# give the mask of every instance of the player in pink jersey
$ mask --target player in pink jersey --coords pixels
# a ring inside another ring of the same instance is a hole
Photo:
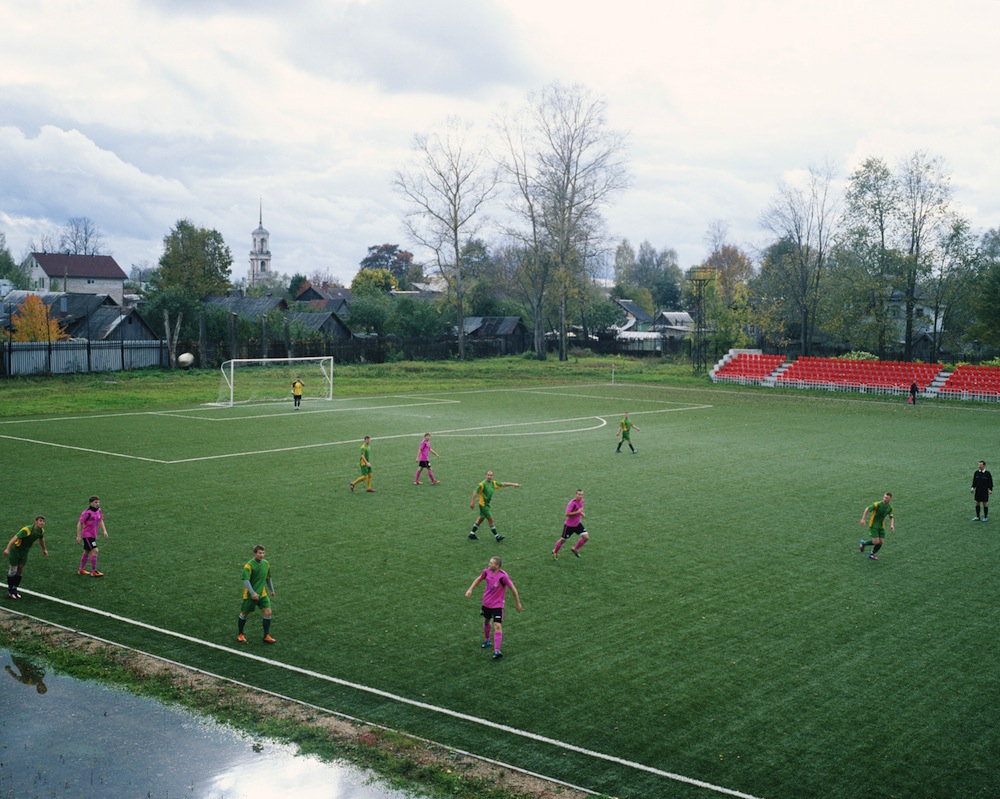
[[[429,458],[432,453],[436,457],[440,457],[438,453],[431,448],[430,442],[431,434],[426,432],[419,446],[418,453],[416,460],[418,464],[418,468],[415,475],[414,484],[421,485],[420,478],[422,471],[426,468],[431,481],[432,485],[437,485],[440,481],[435,479],[430,464]]]
[[[497,660],[503,657],[501,649],[503,614],[506,588],[510,588],[515,601],[515,606],[518,613],[523,610],[517,589],[507,573],[501,569],[502,562],[499,557],[493,556],[488,565],[474,581],[465,594],[466,598],[470,598],[474,589],[483,581],[485,585],[481,613],[484,619],[484,641],[481,648],[487,649],[490,645],[490,633],[492,624],[494,653],[492,659]]]
[[[565,513],[565,521],[562,533],[552,553],[554,560],[558,558],[559,551],[568,538],[574,534],[579,535],[579,540],[571,551],[576,557],[580,557],[579,550],[589,541],[589,535],[582,521],[585,516],[583,511],[584,501],[584,493],[582,489],[578,489],[573,499],[568,503]]]
[[[76,542],[83,545],[83,552],[77,574],[102,578],[102,573],[97,570],[98,548],[97,544],[98,528],[103,532],[104,538],[109,537],[103,519],[99,496],[90,496],[88,508],[81,514],[77,526]],[[90,562],[91,569],[86,568],[88,558]]]

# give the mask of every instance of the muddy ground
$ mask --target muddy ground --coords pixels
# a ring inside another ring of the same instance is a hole
[[[138,653],[112,646],[73,632],[49,626],[0,609],[0,628],[15,645],[18,640],[40,641],[52,649],[73,649],[111,660],[141,678],[156,678],[167,681],[188,697],[188,703],[212,715],[212,710],[217,708],[225,721],[225,708],[239,707],[242,713],[249,709],[261,718],[285,720],[318,730],[348,750],[366,747],[378,748],[382,754],[448,773],[456,773],[527,799],[588,799],[593,795],[461,754],[447,748],[396,733],[389,734],[382,728],[352,721],[224,681]],[[362,757],[358,765],[369,767]]]

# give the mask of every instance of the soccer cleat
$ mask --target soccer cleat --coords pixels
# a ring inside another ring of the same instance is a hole
[[[90,576],[91,572],[85,569],[79,569],[78,571],[78,575],[83,575]]]
[[[558,554],[556,551],[552,551],[552,556],[553,560],[557,560],[558,558]]]
[[[414,481],[414,485],[421,485],[424,484],[420,481]]]
[[[482,647],[482,648],[486,649],[487,648],[491,645],[491,641],[488,639],[483,642]]]
[[[434,485],[438,485],[442,481],[438,480],[433,480],[431,484]]]
[[[983,523],[988,522],[988,517],[984,517],[982,520]]]
[[[479,540],[478,537],[475,532],[470,532],[467,537],[471,540]]]
[[[351,492],[354,492],[355,488],[355,487],[354,483],[349,483],[349,488]]]
[[[497,534],[495,537],[496,542],[502,542],[500,541],[504,540],[505,536]]]
[[[95,570],[90,574],[94,577],[102,577],[105,575],[104,574],[96,570]]]
[[[632,450],[632,454],[636,454],[637,456],[638,452],[637,450],[636,450]]]
[[[12,592],[8,592],[7,598],[11,600],[16,600],[20,598],[18,594]]]
[[[972,517],[971,521],[980,521],[980,517],[978,516]]]
[[[578,558],[581,558],[581,556],[577,550],[576,549],[572,549],[572,554]]]
[[[498,660],[502,658],[503,656],[502,652],[498,650],[496,650],[493,655],[493,660]]]
[[[865,552],[865,543],[863,539],[861,539],[859,544],[859,548],[861,552]]]
[[[375,493],[375,489],[372,489],[370,488],[365,490],[368,493]]]
[[[272,644],[276,643],[276,639],[275,639],[271,636],[268,634],[263,637],[263,642],[266,644]]]
[[[247,641],[245,635],[242,633],[240,633],[237,638],[238,643],[246,643]]]
[[[878,558],[875,553],[871,553],[868,555],[869,559],[878,560]]]

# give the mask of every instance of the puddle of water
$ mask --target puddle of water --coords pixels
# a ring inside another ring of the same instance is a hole
[[[250,739],[218,723],[194,716],[184,710],[95,683],[46,672],[37,662],[0,648],[0,777],[0,797],[14,796],[23,799],[57,799],[61,797],[101,797],[105,799],[237,799],[241,797],[294,796],[298,799],[407,799],[408,795],[379,785],[370,774],[348,764],[326,763],[313,756],[297,755],[295,748],[267,739]]]

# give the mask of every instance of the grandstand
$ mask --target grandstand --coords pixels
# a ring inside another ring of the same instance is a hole
[[[718,382],[728,382],[742,384],[764,384],[786,361],[785,356],[779,355],[766,355],[755,351],[739,350],[731,350],[710,373],[711,380]]]
[[[873,361],[804,356],[792,361],[781,355],[765,355],[758,351],[732,349],[710,371],[710,378],[715,382],[726,382],[739,384],[821,389],[904,395],[909,392],[911,384],[916,383],[920,396],[993,401],[1000,401],[1000,367],[960,365],[951,373],[942,365],[893,361]]]
[[[939,396],[947,398],[960,399],[974,399],[995,401],[1000,399],[1000,368],[964,364],[958,366],[946,379],[938,391]]]
[[[916,383],[920,392],[924,394],[944,368],[939,364],[928,364],[891,361],[875,361],[853,360],[804,356],[798,359],[776,377],[776,385],[810,388],[844,389],[878,393],[907,393],[912,383]]]

